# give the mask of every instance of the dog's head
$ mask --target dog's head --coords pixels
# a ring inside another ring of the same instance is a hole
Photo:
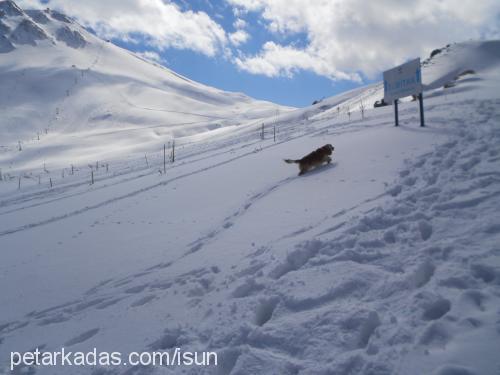
[[[322,147],[329,152],[327,153],[330,154],[333,152],[334,148],[331,144],[326,144],[326,145]]]

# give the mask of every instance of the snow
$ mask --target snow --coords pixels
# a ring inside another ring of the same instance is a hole
[[[10,91],[0,89],[2,99],[12,94],[2,129],[0,200],[0,284],[0,369],[9,374],[10,351],[46,350],[101,351],[210,350],[219,354],[219,367],[18,367],[14,373],[59,374],[334,374],[477,375],[498,373],[500,333],[500,146],[500,41],[468,42],[449,46],[423,66],[426,127],[419,128],[418,105],[408,100],[400,104],[400,128],[394,128],[392,106],[373,109],[372,102],[381,98],[380,83],[330,98],[308,108],[293,110],[276,106],[199,85],[99,41],[72,22],[67,25],[81,33],[90,44],[77,49],[61,44],[16,47],[1,63],[0,73]],[[17,151],[17,139],[37,128],[61,93],[71,55],[83,58],[93,49],[102,47],[93,77],[77,96],[65,100],[66,126],[56,125],[38,141],[22,142],[22,151]],[[327,143],[334,144],[333,162],[298,178],[298,167],[284,163],[283,158],[298,158]],[[174,135],[176,140],[176,161],[163,170],[163,146]],[[29,70],[12,63],[29,55],[31,47],[45,51]],[[148,128],[146,117],[170,123],[166,128]],[[170,97],[168,112],[161,106],[162,98]],[[184,116],[191,125],[172,125]],[[262,121],[266,124],[264,140],[259,139]],[[362,99],[366,106],[363,119],[358,108]],[[91,168],[95,175],[95,185],[89,185]],[[48,36],[61,25],[46,27]],[[110,101],[99,107],[99,99],[108,96]],[[108,85],[119,94],[109,97]],[[36,109],[39,117],[24,117]],[[114,58],[121,58],[124,64],[113,65]],[[39,86],[43,97],[31,92]],[[37,77],[42,70],[51,78]],[[210,116],[233,119],[214,121]],[[189,108],[196,102],[196,116]],[[460,76],[467,69],[475,73]]]
[[[0,162],[18,173],[38,169],[38,173],[42,171],[44,161],[47,168],[59,168],[101,160],[122,160],[128,156],[143,157],[145,153],[158,152],[165,142],[175,138],[179,146],[190,136],[196,136],[214,129],[238,126],[253,121],[263,121],[278,111],[285,112],[293,109],[252,99],[240,93],[229,93],[199,84],[179,75],[164,67],[146,61],[134,54],[95,37],[74,21],[57,12],[49,10],[22,12],[10,1],[3,1],[1,9],[13,9],[10,16],[1,17],[0,32],[0,78],[2,85],[0,96],[3,130],[1,143],[2,151],[13,151],[24,145],[27,152],[21,158],[9,152],[0,152]],[[36,50],[36,60],[32,57]]]

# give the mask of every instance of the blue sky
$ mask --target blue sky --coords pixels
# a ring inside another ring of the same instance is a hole
[[[268,77],[264,75],[255,75],[239,69],[233,64],[222,57],[208,57],[202,54],[188,50],[179,50],[171,48],[158,53],[162,60],[160,63],[178,73],[198,82],[224,90],[242,92],[254,98],[294,107],[303,107],[309,105],[315,100],[334,95],[352,88],[357,87],[371,81],[367,79],[363,83],[350,81],[340,81],[334,82],[327,78],[308,71],[299,71],[292,77],[283,76],[273,77]],[[140,44],[126,42],[119,39],[112,39],[114,44],[133,51],[141,52],[148,51],[147,46]]]
[[[376,2],[363,0],[87,0],[18,0],[22,7],[51,7],[70,15],[102,37],[163,64],[177,72],[199,82],[225,90],[243,92],[252,97],[286,105],[299,107],[309,105],[314,100],[333,95],[380,79],[382,71],[415,57],[425,58],[434,49],[450,43],[473,39],[500,39],[500,0],[462,0],[459,7],[455,0],[380,0]]]
[[[163,51],[156,51],[161,58],[160,62],[176,72],[196,81],[225,90],[243,92],[252,97],[288,106],[301,107],[309,105],[315,100],[331,96],[373,81],[366,78],[363,82],[355,82],[348,80],[333,81],[327,77],[303,70],[294,73],[293,77],[285,76],[270,77],[263,75],[252,74],[240,69],[223,56],[216,56],[210,57],[195,51],[169,48]],[[259,23],[258,13],[247,13],[244,17],[247,24],[246,29],[252,37],[239,49],[247,53],[258,53],[262,45],[268,41],[272,41],[300,46],[307,46],[307,33],[299,33],[292,36],[271,33]],[[215,1],[193,0],[191,1],[173,1],[184,11],[192,10],[198,12],[205,12],[217,21],[226,30],[236,32],[234,24],[239,17],[234,15],[232,7],[226,1]],[[112,38],[113,43],[130,50],[140,52],[148,51],[149,47],[145,42],[135,43],[124,41],[119,38]]]

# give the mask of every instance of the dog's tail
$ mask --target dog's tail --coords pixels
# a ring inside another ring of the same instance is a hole
[[[300,161],[300,160],[284,159],[284,162],[289,163],[299,163]]]

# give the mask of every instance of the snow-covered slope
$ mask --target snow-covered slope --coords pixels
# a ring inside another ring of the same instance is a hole
[[[2,114],[0,121],[0,145],[3,149],[16,150],[20,146],[30,150],[21,158],[15,158],[16,168],[26,170],[34,167],[41,157],[50,165],[57,166],[123,157],[138,152],[157,150],[167,141],[226,127],[240,125],[252,120],[273,115],[280,107],[271,103],[254,100],[240,93],[230,93],[196,83],[161,66],[145,61],[138,56],[92,35],[74,21],[60,13],[50,10],[21,10],[11,1],[0,1],[0,110]],[[8,155],[0,154],[0,164],[15,162]]]
[[[424,65],[423,77],[429,88],[425,94],[426,128],[419,128],[418,105],[409,101],[400,104],[400,128],[394,128],[392,107],[372,108],[367,103],[363,118],[355,107],[368,98],[380,99],[377,85],[362,88],[292,112],[274,114],[266,123],[264,140],[260,139],[261,120],[191,136],[177,150],[176,157],[163,174],[163,155],[158,151],[119,160],[78,168],[31,170],[19,175],[15,167],[5,170],[0,185],[0,372],[9,373],[10,351],[78,351],[121,352],[124,358],[132,351],[217,351],[219,366],[17,366],[14,374],[260,374],[471,375],[496,374],[500,366],[500,292],[500,59],[497,53],[500,41],[453,44]],[[297,178],[296,166],[284,164],[282,158],[297,158],[326,143],[335,145],[332,164]],[[21,151],[5,150],[14,166],[35,146],[28,145]],[[96,183],[88,186],[92,172]]]
[[[497,69],[497,62],[500,58],[500,46],[498,41],[487,41],[485,42],[471,42],[450,44],[442,48],[434,50],[430,57],[422,60],[422,78],[424,90],[429,95],[441,95],[444,88],[450,88],[459,80],[475,80],[474,75],[476,71],[486,72]],[[338,115],[361,111],[361,107],[373,108],[376,101],[381,101],[384,96],[382,83],[376,83],[369,86],[351,90],[343,94],[322,101],[306,111],[311,114],[313,119],[322,119],[331,118]],[[402,100],[410,102],[411,98],[403,98]]]

